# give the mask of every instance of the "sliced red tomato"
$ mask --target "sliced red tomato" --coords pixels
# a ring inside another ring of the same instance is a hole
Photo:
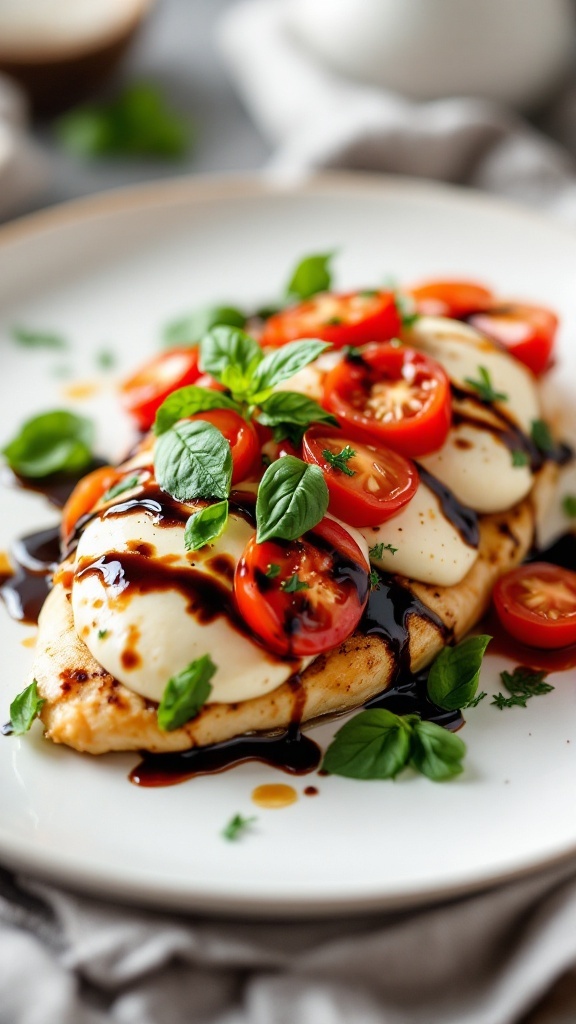
[[[76,523],[91,510],[105,492],[115,485],[121,475],[116,468],[109,466],[103,466],[86,475],[77,484],[67,500],[62,511],[61,534],[63,541],[67,542],[72,536]]]
[[[485,309],[494,303],[494,294],[486,287],[476,282],[468,280],[458,280],[442,279],[429,281],[407,289],[407,293],[411,296],[414,301],[417,312],[423,315],[440,316],[458,319],[466,316],[471,313]]]
[[[369,567],[359,547],[341,526],[325,517],[315,528],[296,541],[269,541],[259,544],[254,537],[249,541],[237,566],[234,579],[234,595],[240,614],[267,649],[284,656],[312,656],[337,647],[353,632],[360,620],[369,595]]]
[[[327,374],[324,385],[324,405],[335,414],[350,437],[371,444],[384,445],[405,456],[414,457],[427,454],[440,448],[446,438],[451,422],[451,395],[448,377],[438,363],[414,349],[393,342],[365,346],[361,358],[344,359]]]
[[[155,357],[139,369],[134,375],[122,383],[120,393],[123,407],[135,420],[141,430],[146,431],[152,426],[157,409],[172,391],[196,382],[200,374],[198,366],[199,353],[196,347],[189,348],[174,348]]]
[[[546,562],[535,562],[522,565],[506,574],[497,582],[493,594],[494,604],[499,618],[506,631],[526,645],[543,648],[560,648],[576,643],[576,573]]]
[[[233,462],[232,485],[248,478],[260,456],[260,443],[254,427],[233,410],[225,409],[211,409],[193,415],[188,419],[205,421],[214,425],[230,443]]]
[[[526,365],[536,375],[542,374],[549,366],[558,326],[558,318],[550,309],[523,303],[504,303],[497,305],[493,305],[482,312],[475,313],[467,318],[470,325],[502,345],[516,358]]]
[[[322,339],[338,348],[346,346],[357,346],[373,341],[384,341],[396,336],[401,331],[401,320],[396,304],[394,292],[388,291],[340,293],[322,293],[301,304],[282,311],[270,317],[266,322],[261,339],[262,346],[280,346],[297,339],[310,337]]]
[[[412,498],[416,492],[419,480],[418,473],[414,464],[390,449],[351,440],[341,432],[318,426],[309,429],[303,437],[303,457],[305,461],[319,466],[324,472],[329,491],[329,509],[334,515],[355,527],[377,526],[398,513]],[[338,460],[338,456],[346,455],[348,451],[354,453],[347,458]]]

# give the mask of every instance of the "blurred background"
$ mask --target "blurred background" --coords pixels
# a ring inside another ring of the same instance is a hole
[[[137,182],[182,175],[270,169],[287,174],[334,167],[408,174],[460,182],[548,207],[576,223],[575,169],[576,147],[576,28],[572,0],[391,0],[0,0],[0,219],[4,219],[67,199]]]

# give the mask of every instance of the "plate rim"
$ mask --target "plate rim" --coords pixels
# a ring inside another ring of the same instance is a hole
[[[20,217],[0,226],[0,249],[38,237],[64,226],[147,208],[167,208],[185,202],[194,204],[226,198],[248,199],[270,196],[327,196],[330,192],[355,196],[387,197],[395,193],[427,201],[436,199],[476,210],[481,206],[510,219],[527,222],[573,243],[576,252],[576,237],[569,226],[545,212],[511,200],[458,185],[414,177],[363,172],[333,171],[286,177],[262,172],[241,174],[191,175],[124,186],[66,201]],[[516,867],[495,872],[488,868],[471,880],[444,885],[422,886],[409,892],[310,897],[303,893],[280,896],[263,893],[241,896],[238,891],[221,889],[218,895],[202,893],[201,888],[172,886],[127,871],[111,879],[95,868],[61,860],[52,851],[39,851],[17,838],[6,836],[0,827],[0,855],[4,864],[13,870],[32,872],[35,876],[85,894],[127,903],[185,912],[200,911],[214,916],[301,919],[377,913],[420,907],[473,894],[544,873],[574,860],[576,853],[576,837],[568,849],[543,857],[537,855]]]

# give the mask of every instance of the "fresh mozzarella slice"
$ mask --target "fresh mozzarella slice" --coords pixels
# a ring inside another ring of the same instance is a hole
[[[524,433],[530,435],[533,421],[541,417],[535,379],[527,368],[478,332],[461,322],[444,318],[423,316],[417,319],[412,327],[403,334],[404,341],[428,354],[443,366],[453,384],[472,395],[476,393],[466,379],[479,380],[479,369],[483,368],[488,372],[493,389],[507,396],[505,401],[494,402],[494,409],[521,428]]]
[[[480,513],[495,513],[509,509],[528,494],[532,486],[534,477],[528,465],[514,467],[512,452],[500,439],[497,434],[470,423],[461,423],[450,429],[446,442],[440,450],[419,460],[421,464],[449,488],[460,502]]]
[[[298,665],[277,660],[233,625],[221,606],[231,588],[231,574],[253,530],[242,518],[232,515],[225,533],[212,545],[186,556],[184,548],[183,525],[162,525],[160,517],[141,512],[97,518],[85,528],[77,549],[76,574],[72,589],[72,605],[75,629],[97,661],[109,672],[136,693],[159,703],[169,679],[202,655],[210,654],[218,669],[213,678],[209,703],[233,703],[264,695],[288,679]],[[198,607],[193,611],[193,595],[170,583],[171,572],[192,566],[199,572]],[[129,587],[130,556],[139,553],[149,571],[149,584]],[[99,560],[103,569],[82,572],[82,568]],[[126,572],[124,576],[121,556],[125,555]],[[224,600],[217,606],[218,593]],[[222,589],[211,588],[213,581]],[[157,588],[155,578],[162,580]]]
[[[371,551],[371,561],[385,571],[395,573],[422,582],[444,586],[449,586],[460,583],[476,559],[477,549],[464,542],[458,530],[444,515],[439,500],[429,487],[420,482],[416,494],[400,513],[379,526],[362,528],[361,532],[366,539]],[[381,557],[375,557],[374,548],[380,544],[384,544]]]

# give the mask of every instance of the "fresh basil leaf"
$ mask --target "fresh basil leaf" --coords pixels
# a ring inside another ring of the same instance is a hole
[[[487,647],[492,638],[486,634],[467,638],[453,647],[444,647],[431,666],[428,677],[427,689],[429,698],[439,707],[449,710],[460,709],[474,698],[478,685],[482,660]]]
[[[562,508],[564,515],[570,518],[576,518],[576,494],[566,494],[562,500]]]
[[[532,421],[531,426],[531,437],[538,450],[544,454],[550,454],[554,449],[554,442],[550,428],[544,420],[538,419]]]
[[[466,747],[463,741],[459,737],[434,723],[415,719],[413,723],[412,744],[410,764],[418,771],[434,781],[444,781],[459,774],[463,771],[462,761],[465,755]]]
[[[184,502],[197,498],[228,498],[232,469],[232,458],[230,444],[216,427],[205,421],[198,420],[178,422],[157,439],[154,460],[156,477],[160,487],[178,501]]]
[[[38,415],[26,421],[14,439],[6,445],[2,451],[11,468],[25,477],[36,478],[43,477],[56,472],[75,472],[83,469],[91,463],[93,457],[91,450],[94,433],[93,425],[89,420],[66,411],[59,410]]]
[[[335,735],[324,756],[322,768],[329,773],[356,779],[383,779],[394,778],[405,766],[410,758],[412,729],[410,719],[398,716],[384,709],[370,709],[362,712],[344,724]]]
[[[180,158],[188,149],[192,133],[190,124],[171,109],[159,89],[150,83],[141,82],[132,84],[110,102],[81,106],[67,113],[56,122],[56,133],[63,146],[72,153],[82,157],[121,156],[125,157],[150,156],[165,158]]]
[[[251,392],[252,388],[252,378],[257,366],[264,359],[262,350],[256,341],[243,331],[228,326],[218,326],[209,331],[202,339],[200,346],[200,366],[203,372],[209,373],[231,390],[241,396]]]
[[[186,551],[198,550],[219,537],[225,529],[228,518],[229,509],[227,499],[208,506],[191,515],[186,524],[184,538],[185,547]]]
[[[209,655],[205,655],[192,662],[184,669],[169,680],[160,703],[157,714],[159,727],[165,731],[171,731],[180,727],[197,715],[200,709],[205,703],[212,689],[210,681],[216,671],[216,667]]]
[[[179,421],[192,416],[198,413],[212,409],[230,409],[241,412],[239,405],[222,392],[194,385],[188,385],[173,392],[167,397],[157,411],[153,429],[156,435],[161,435]]]
[[[325,423],[338,426],[338,422],[336,418],[325,410],[315,401],[302,394],[288,391],[278,391],[270,396],[260,407],[260,411],[255,416],[258,422],[273,429],[275,441],[279,441],[287,436],[294,445],[300,444],[304,433],[311,423]]]
[[[312,254],[302,259],[295,268],[286,287],[286,294],[290,299],[305,300],[318,293],[327,291],[331,288],[332,277],[330,263],[334,256],[334,251],[323,254]]]
[[[32,683],[14,698],[10,706],[10,720],[14,734],[19,735],[27,732],[46,701],[38,696],[37,681],[35,678]]]
[[[266,470],[259,486],[256,505],[257,539],[259,543],[272,537],[288,540],[296,539],[316,525],[325,515],[328,505],[328,488],[321,470],[316,465],[308,465],[298,458],[288,455],[271,464]]]
[[[255,816],[245,817],[238,813],[232,817],[228,823],[222,831],[222,836],[229,841],[237,841],[250,827],[257,819]]]
[[[163,340],[168,346],[198,343],[205,334],[216,326],[225,325],[243,329],[247,319],[245,314],[235,307],[224,305],[215,305],[200,308],[174,320],[165,326],[163,333]]]
[[[63,350],[69,347],[68,343],[65,338],[58,334],[52,332],[26,329],[21,327],[14,327],[11,332],[13,340],[23,347],[32,348],[44,348],[56,350]]]
[[[277,350],[270,353],[261,360],[254,370],[251,391],[251,401],[258,403],[265,400],[273,387],[281,382],[290,378],[319,356],[329,345],[325,342],[315,339],[305,339],[288,343]]]
[[[107,502],[132,489],[138,485],[140,478],[138,475],[134,475],[120,481],[114,485],[102,495],[101,502]]]

